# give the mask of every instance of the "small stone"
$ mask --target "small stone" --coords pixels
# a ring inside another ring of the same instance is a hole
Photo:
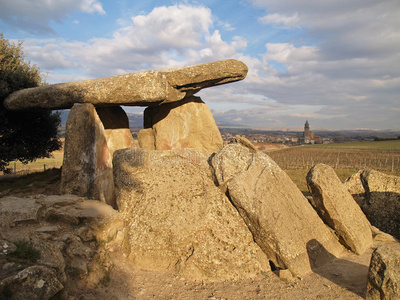
[[[68,266],[72,269],[78,274],[81,275],[87,274],[88,270],[87,265],[87,261],[86,263],[85,259],[79,258],[73,258]]]
[[[5,270],[7,270],[13,268],[15,265],[15,263],[11,262],[7,263],[6,263],[1,267]]]
[[[77,231],[77,235],[84,241],[87,242],[91,241],[95,239],[95,235],[93,233],[91,229],[85,226],[81,226]]]
[[[278,275],[280,279],[288,283],[295,281],[295,277],[293,277],[292,273],[287,269],[282,269],[278,271]]]
[[[4,240],[0,240],[0,255],[6,255],[15,251],[16,251],[17,247],[12,243],[8,241]]]
[[[48,300],[64,288],[63,286],[57,278],[54,270],[43,266],[31,266],[19,272],[17,275],[8,277],[1,281],[0,286],[0,295],[7,287],[7,292],[11,294],[12,299]]]
[[[35,230],[37,232],[57,232],[59,230],[58,226],[46,226]]]

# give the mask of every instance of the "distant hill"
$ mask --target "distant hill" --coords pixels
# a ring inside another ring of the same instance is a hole
[[[129,121],[129,127],[132,128],[143,128],[143,115],[141,114],[131,113],[127,113]],[[61,122],[60,126],[64,126],[65,128],[69,113],[70,110],[59,110],[58,112],[60,113],[61,121]]]
[[[127,113],[129,121],[129,126],[131,129],[134,128],[143,128],[143,114],[129,113]]]
[[[363,129],[334,130],[324,129],[313,129],[316,135],[326,138],[331,138],[338,142],[357,140],[389,139],[398,138],[400,135],[400,130],[385,130]],[[234,134],[251,134],[249,133],[258,134],[281,135],[292,135],[296,136],[301,134],[303,130],[289,129],[285,129],[281,128],[277,129],[269,128],[261,128],[247,127],[235,124],[234,122],[228,123],[216,122],[221,132],[228,132]],[[139,129],[143,128],[143,114],[139,113],[127,113],[129,121],[129,127],[132,129]],[[69,112],[69,110],[60,110],[61,123],[61,127],[65,128]]]

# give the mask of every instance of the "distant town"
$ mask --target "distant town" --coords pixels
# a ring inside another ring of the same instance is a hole
[[[345,130],[312,130],[312,123],[305,119],[303,131],[299,130],[275,129],[268,129],[234,126],[218,126],[224,141],[228,141],[238,135],[246,137],[253,143],[262,144],[278,144],[292,146],[308,144],[322,144],[337,143],[357,141],[371,141],[379,139],[398,139],[400,135],[400,130],[351,129]],[[138,131],[143,128],[143,115],[135,113],[127,113],[129,120],[130,128],[134,138],[137,138]],[[63,137],[65,132],[65,128],[68,112],[62,110],[61,117],[62,121],[59,130],[60,136]]]
[[[333,143],[334,139],[330,137],[322,137],[316,134],[310,130],[310,126],[308,120],[307,120],[304,126],[304,132],[294,132],[296,131],[288,132],[277,131],[260,132],[238,132],[238,128],[220,128],[221,134],[224,141],[228,141],[238,134],[243,136],[252,142],[257,144],[264,143],[278,143],[291,145],[310,144],[322,144]]]

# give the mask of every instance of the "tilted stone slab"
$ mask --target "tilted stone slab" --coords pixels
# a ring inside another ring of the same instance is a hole
[[[221,189],[226,190],[233,204],[237,209],[252,233],[255,241],[267,255],[270,261],[279,269],[288,269],[295,276],[301,276],[311,271],[311,269],[322,261],[320,257],[328,253],[337,256],[341,254],[342,248],[333,232],[324,224],[310,204],[290,178],[270,157],[254,148],[249,141],[243,138],[236,138],[232,143],[227,145],[212,158],[211,164],[214,169],[216,179]]]
[[[307,182],[309,189],[312,194],[316,209],[321,217],[327,225],[334,229],[345,245],[357,254],[361,254],[367,250],[373,243],[372,234],[369,222],[361,209],[354,200],[350,193],[340,180],[331,166],[323,164],[317,164],[311,169],[307,175]]]
[[[214,86],[245,79],[248,69],[245,63],[232,59],[160,71],[146,71],[98,79],[57,84],[21,90],[12,94],[4,101],[4,105],[11,110],[20,110],[32,108],[65,109],[71,108],[74,103],[91,103],[96,106],[123,105],[148,106],[177,101],[193,94],[204,88]]]

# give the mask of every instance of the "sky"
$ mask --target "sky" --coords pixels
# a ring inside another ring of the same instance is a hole
[[[234,58],[242,61],[250,68],[245,80],[202,90],[198,94],[211,110],[218,124],[268,128],[302,128],[308,119],[311,129],[400,129],[400,0],[220,0],[165,1],[157,0],[0,0],[0,31],[11,43],[21,40],[28,59],[45,73],[47,83],[56,83],[106,77],[147,70],[159,70]],[[142,112],[143,108],[126,108],[128,112]]]

